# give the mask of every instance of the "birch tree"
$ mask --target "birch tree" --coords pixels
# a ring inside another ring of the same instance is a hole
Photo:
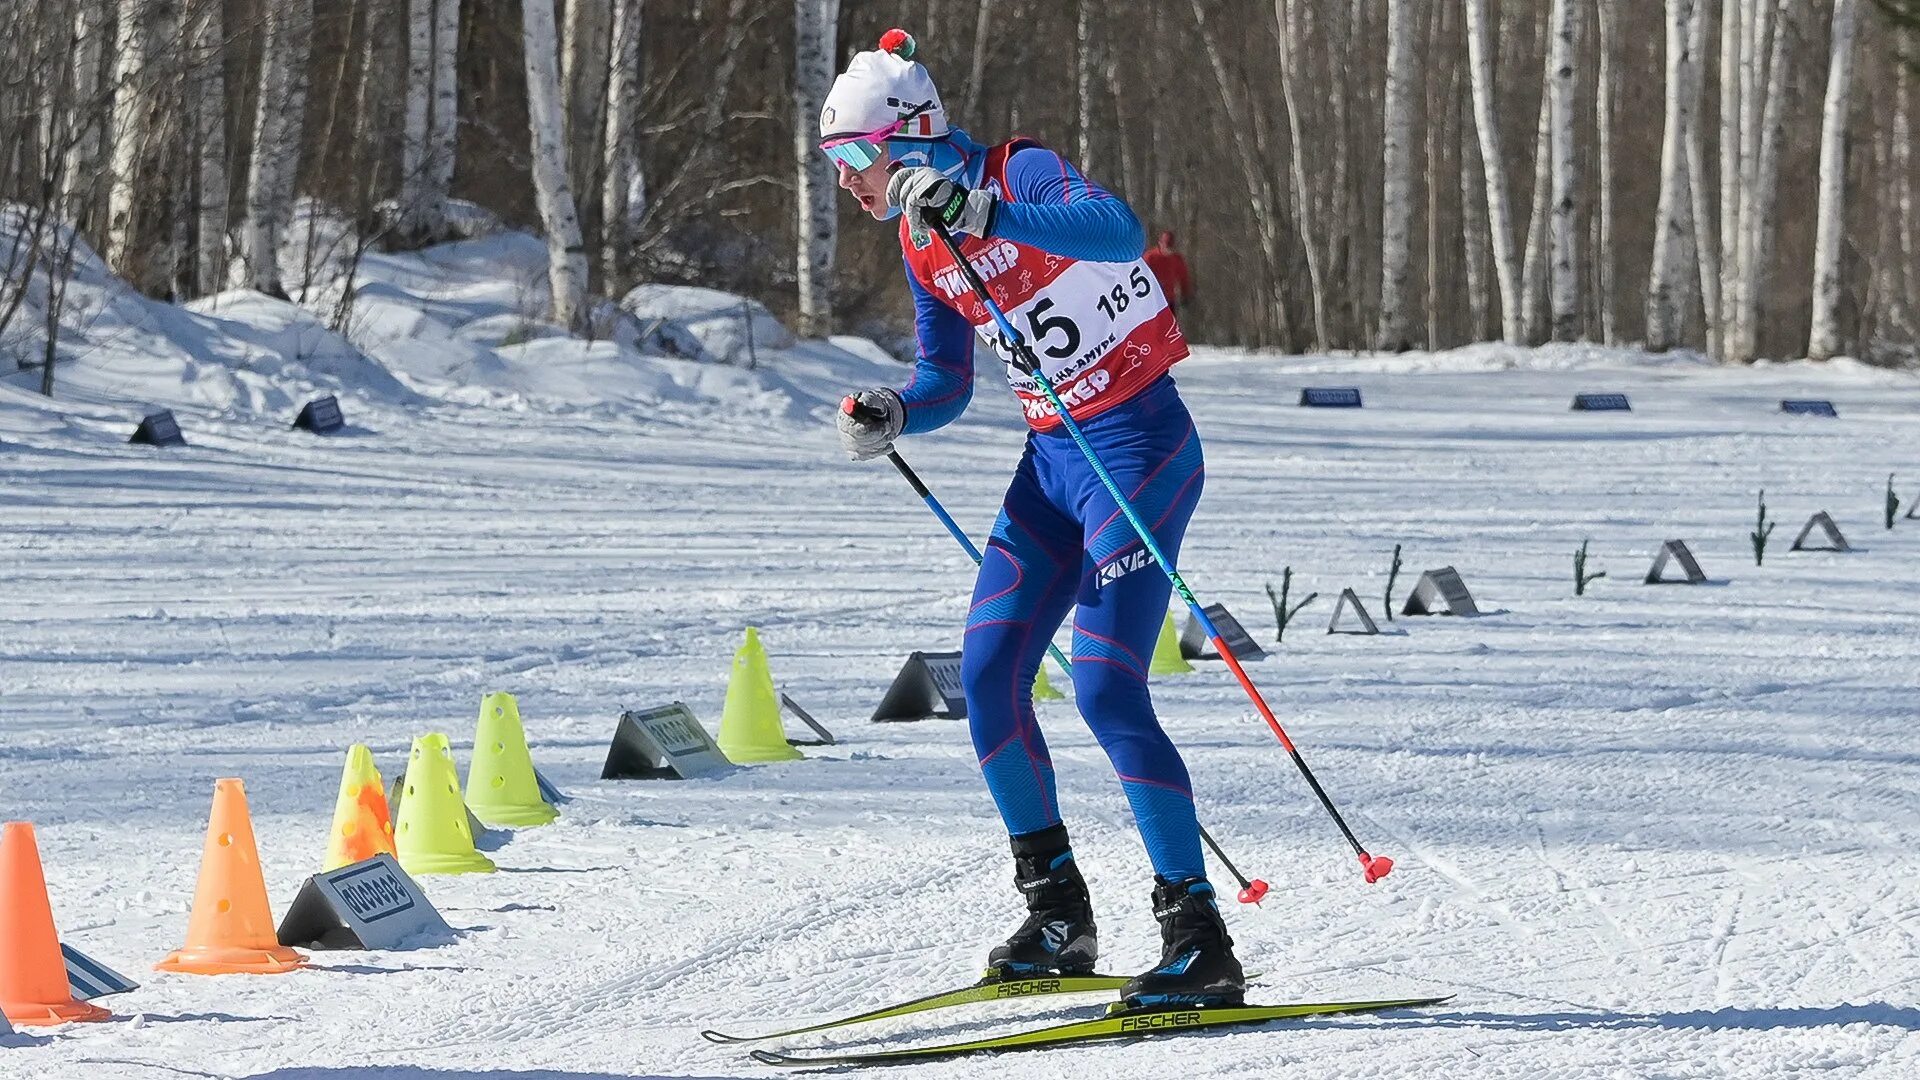
[[[1709,208],[1712,179],[1707,169],[1705,150],[1707,125],[1703,119],[1706,58],[1706,27],[1716,0],[1695,0],[1688,45],[1693,62],[1689,67],[1690,84],[1685,91],[1693,104],[1693,117],[1686,144],[1688,188],[1699,286],[1709,356],[1720,356],[1721,280],[1719,245],[1714,217]]]
[[[136,246],[135,217],[142,148],[150,141],[147,78],[144,69],[148,51],[152,16],[147,0],[118,0],[112,74],[114,89],[110,146],[105,258],[114,271],[124,277],[136,276],[130,263]]]
[[[194,282],[198,294],[208,295],[224,287],[227,219],[230,192],[225,131],[226,108],[224,4],[219,0],[195,0],[190,16],[191,83],[189,90],[192,153],[194,162],[195,216]]]
[[[1857,8],[1856,0],[1836,0],[1832,20],[1828,81],[1824,105],[1819,167],[1817,225],[1812,286],[1812,318],[1808,352],[1810,359],[1828,360],[1840,352],[1841,245],[1845,211],[1845,165]]]
[[[278,245],[290,220],[299,164],[313,18],[312,0],[266,0],[265,27],[246,201],[247,217],[240,247],[248,285],[258,291],[285,298],[278,267]]]
[[[1795,0],[1778,0],[1777,6],[1758,0],[1743,14],[1740,29],[1739,106],[1736,236],[1730,261],[1725,250],[1729,242],[1723,233],[1723,265],[1731,261],[1730,286],[1722,291],[1724,359],[1744,363],[1758,356],[1759,304],[1765,288],[1767,267],[1772,258],[1776,229],[1772,219],[1779,173],[1778,160],[1789,53],[1786,48],[1794,25]],[[1729,3],[1724,10],[1730,13],[1742,5]]]
[[[1552,335],[1558,341],[1576,341],[1581,335],[1578,266],[1578,180],[1573,109],[1577,75],[1575,51],[1579,9],[1575,0],[1552,0],[1550,42],[1547,64],[1547,94],[1550,105],[1551,159],[1550,260]]]
[[[1470,317],[1468,341],[1479,341],[1486,335],[1497,335],[1500,331],[1493,319],[1494,307],[1487,279],[1490,266],[1489,237],[1484,178],[1479,175],[1478,149],[1474,135],[1468,127],[1461,126],[1459,151],[1460,179],[1457,187],[1460,204],[1464,252],[1463,261]]]
[[[1596,268],[1601,339],[1607,346],[1617,342],[1615,311],[1615,146],[1614,142],[1615,54],[1617,49],[1619,0],[1594,0],[1599,34],[1595,104],[1598,200],[1594,259]]]
[[[610,43],[610,0],[566,0],[561,27],[560,66],[564,113],[566,117],[571,178],[577,201],[584,205],[593,200],[602,157],[598,151],[604,126],[605,76],[611,71],[604,50]]]
[[[1316,237],[1318,219],[1306,170],[1307,157],[1301,113],[1301,97],[1296,88],[1299,79],[1297,46],[1302,31],[1298,17],[1299,0],[1275,0],[1275,18],[1279,30],[1278,53],[1281,87],[1288,118],[1290,143],[1289,166],[1294,215],[1308,271],[1314,334],[1312,349],[1320,352],[1330,347],[1328,319],[1321,263]]]
[[[991,37],[994,0],[977,0],[977,8],[963,115],[972,115],[980,108]]]
[[[1649,350],[1666,351],[1680,343],[1684,263],[1691,215],[1687,151],[1693,117],[1691,65],[1696,61],[1691,52],[1694,36],[1695,0],[1666,0],[1666,62],[1665,117],[1660,170],[1661,179],[1646,303],[1646,343]]]
[[[602,268],[604,288],[618,296],[632,283],[632,250],[648,203],[638,144],[641,83],[643,0],[613,0],[610,59],[603,152],[602,203]]]
[[[1092,158],[1092,127],[1093,81],[1095,62],[1092,40],[1092,17],[1096,0],[1076,0],[1075,103],[1076,163],[1084,175],[1094,175],[1094,165]]]
[[[1280,287],[1285,275],[1281,249],[1281,215],[1268,174],[1263,166],[1244,119],[1253,115],[1241,85],[1226,68],[1224,54],[1208,16],[1204,0],[1191,0],[1190,7],[1225,115],[1233,119],[1226,125],[1252,208],[1266,280],[1266,291],[1259,308],[1283,343],[1290,337],[1290,322]]]
[[[1514,226],[1497,109],[1494,96],[1493,52],[1489,39],[1487,0],[1465,0],[1470,80],[1485,191],[1486,219],[1496,277],[1501,298],[1502,336],[1509,344],[1519,344],[1526,340],[1518,258],[1514,246]]]
[[[537,205],[546,234],[549,257],[549,279],[553,320],[577,335],[586,329],[587,263],[567,164],[567,144],[558,61],[558,42],[553,0],[522,0],[523,47],[532,153],[531,168]]]
[[[1521,303],[1525,328],[1525,339],[1528,344],[1540,344],[1549,334],[1543,319],[1548,308],[1546,298],[1551,250],[1548,236],[1551,207],[1552,159],[1551,95],[1543,92],[1539,104],[1535,140],[1532,199],[1522,271],[1522,292]]]
[[[427,181],[425,193],[429,220],[437,229],[443,223],[457,163],[459,88],[458,68],[461,0],[437,0],[432,27],[433,76],[431,117],[425,166]]]
[[[1741,70],[1745,62],[1745,23],[1748,17],[1746,0],[1723,0],[1721,11],[1719,90],[1719,269],[1718,302],[1709,336],[1711,354],[1722,361],[1729,359],[1728,333],[1734,322],[1738,296],[1737,272],[1740,260],[1741,232],[1739,211],[1742,200],[1742,163],[1744,159],[1741,130],[1743,110]]]
[[[401,185],[398,231],[405,240],[416,240],[428,232],[426,221],[428,209],[430,137],[434,99],[435,50],[434,46],[435,0],[407,0],[405,13],[407,20],[406,79],[401,146]]]
[[[103,88],[104,39],[107,32],[106,0],[74,0],[70,51],[74,66],[75,100],[67,105],[74,126],[61,171],[61,202],[77,225],[87,226],[98,212],[99,166],[102,144],[102,110],[97,107]]]
[[[836,178],[834,165],[818,150],[818,118],[836,74],[836,39],[840,0],[795,0],[794,150],[797,186],[797,274],[799,315],[803,336],[818,337],[831,332],[833,319],[831,288],[837,235]]]
[[[460,0],[407,0],[406,79],[401,148],[401,188],[398,230],[405,242],[423,243],[443,236],[456,156],[458,104],[458,39],[461,9]]]
[[[1375,346],[1383,351],[1400,352],[1413,347],[1413,320],[1410,308],[1413,153],[1413,116],[1417,85],[1415,34],[1418,16],[1411,0],[1390,0],[1387,10],[1388,39],[1382,165],[1383,175],[1380,310]]]

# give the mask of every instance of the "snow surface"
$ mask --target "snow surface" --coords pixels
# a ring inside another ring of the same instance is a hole
[[[30,392],[33,371],[0,382],[0,810],[35,822],[62,937],[146,984],[108,1000],[115,1022],[22,1032],[0,1050],[0,1077],[593,1080],[774,1075],[698,1029],[757,1030],[854,1011],[965,982],[1019,914],[1004,839],[960,722],[865,722],[907,651],[958,647],[971,567],[890,468],[842,461],[826,420],[838,391],[903,375],[867,342],[799,343],[746,370],[555,338],[519,305],[539,246],[509,234],[364,262],[349,334],[284,304],[234,293],[181,312],[92,283],[76,295],[99,311],[52,404]],[[1158,683],[1156,701],[1193,769],[1204,818],[1244,869],[1273,883],[1265,907],[1227,912],[1260,1001],[1458,994],[1427,1013],[1305,1020],[1252,1031],[927,1064],[913,1076],[1906,1077],[1920,1072],[1920,774],[1912,736],[1920,702],[1920,521],[1879,528],[1885,477],[1920,495],[1920,379],[1851,365],[1723,368],[1603,350],[1487,348],[1430,356],[1292,358],[1206,350],[1177,372],[1209,446],[1209,485],[1183,554],[1190,583],[1271,641],[1265,584],[1293,566],[1295,596],[1320,592],[1272,658],[1249,667],[1364,841],[1398,865],[1371,887],[1221,665]],[[314,969],[279,977],[189,977],[148,970],[183,937],[213,778],[244,776],[277,911],[320,862],[345,746],[366,741],[391,779],[415,734],[447,731],[464,761],[480,696],[515,692],[541,768],[573,797],[554,826],[488,837],[500,874],[422,880],[460,939],[424,952],[316,953]],[[681,699],[717,726],[732,648],[757,625],[782,685],[842,739],[797,761],[686,783],[597,780],[619,711]],[[1110,768],[1066,701],[1040,704],[1111,970],[1136,971],[1157,955],[1146,861]],[[967,419],[902,449],[965,527],[984,536],[1021,440],[1009,394],[985,388]],[[1377,639],[1324,634],[1333,596],[1353,585],[1376,616],[1394,543],[1407,546],[1400,596],[1423,568],[1457,566],[1489,618],[1400,619]],[[1080,1000],[985,1007],[845,1033],[851,1040],[943,1039],[1099,1007]],[[1654,588],[1639,583],[1661,540],[1687,538],[1713,584]],[[315,390],[339,391],[352,431],[329,439],[286,430],[291,411]],[[163,451],[123,443],[145,405],[176,407],[191,446]],[[1860,553],[1787,554],[1791,535],[1817,509],[1831,510]],[[1766,567],[1754,568],[1745,538],[1759,487],[1780,524]],[[1301,385],[1359,385],[1362,411],[1294,408]],[[1570,595],[1571,553],[1586,538],[1602,578],[1583,599]],[[1568,413],[1579,390],[1630,393],[1630,414]],[[1840,420],[1780,416],[1787,396],[1834,398]]]

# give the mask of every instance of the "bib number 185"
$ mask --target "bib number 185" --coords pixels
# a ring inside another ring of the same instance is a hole
[[[1126,311],[1133,299],[1146,299],[1151,293],[1151,284],[1140,267],[1136,266],[1132,271],[1126,284],[1116,283],[1108,293],[1101,295],[1096,304],[1110,321],[1117,319],[1120,313]]]

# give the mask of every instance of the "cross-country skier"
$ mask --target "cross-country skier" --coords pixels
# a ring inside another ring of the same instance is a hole
[[[839,181],[877,221],[899,216],[906,275],[916,306],[918,361],[907,387],[863,389],[845,399],[837,419],[842,443],[857,461],[885,455],[899,436],[935,430],[960,416],[971,398],[975,330],[1001,348],[986,310],[926,223],[937,220],[951,231],[1007,316],[1023,330],[1066,406],[1172,559],[1203,489],[1203,448],[1168,370],[1189,351],[1166,297],[1140,258],[1145,230],[1129,207],[1052,151],[1024,138],[986,147],[950,125],[933,82],[903,30],[889,30],[877,50],[858,53],[827,96],[820,120],[821,147],[837,165]],[[1171,589],[1034,381],[1009,363],[1007,374],[1032,430],[985,551],[964,636],[962,671],[971,731],[984,776],[1011,838],[1016,884],[1027,900],[1028,918],[987,960],[1001,978],[1092,971],[1098,948],[1089,896],[1062,822],[1048,750],[1037,724],[1030,693],[1046,646],[1069,611],[1074,610],[1073,679],[1079,708],[1119,775],[1156,873],[1152,907],[1163,934],[1163,959],[1122,991],[1131,1007],[1239,1004],[1245,981],[1205,872],[1189,776],[1180,755],[1154,716],[1147,670]]]

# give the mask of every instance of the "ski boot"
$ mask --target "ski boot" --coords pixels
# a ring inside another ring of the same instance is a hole
[[[1086,886],[1074,860],[1064,825],[1056,825],[1045,830],[1012,838],[1016,887],[1025,895],[1029,916],[1005,943],[994,948],[988,957],[987,980],[1007,980],[1060,974],[1073,975],[1092,973],[1097,957],[1097,934]]]
[[[1213,887],[1203,878],[1195,877],[1173,882],[1157,877],[1153,896],[1154,914],[1162,929],[1163,953],[1159,966],[1132,979],[1122,990],[1123,1007],[1129,1010],[1144,1009],[1238,1006],[1244,1004],[1245,975],[1231,948],[1233,944],[1216,905]]]

